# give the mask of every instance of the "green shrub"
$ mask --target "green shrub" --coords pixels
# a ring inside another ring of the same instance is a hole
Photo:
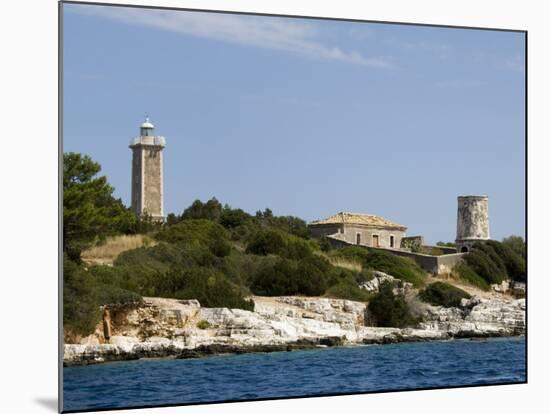
[[[348,246],[343,248],[335,250],[331,253],[331,257],[335,257],[357,262],[358,263],[363,264],[367,257],[369,252],[366,248],[355,246]]]
[[[207,321],[205,320],[201,320],[196,324],[197,328],[201,329],[202,330],[210,328],[211,324]]]
[[[299,293],[297,281],[297,265],[295,261],[280,258],[273,265],[263,268],[256,274],[251,286],[252,291],[257,295],[270,296],[294,295]]]
[[[465,263],[461,263],[454,267],[453,271],[458,275],[460,279],[464,281],[485,291],[490,290],[490,286],[488,282],[483,278],[476,273],[472,268]]]
[[[527,256],[526,248],[526,244],[523,238],[519,236],[510,236],[502,239],[502,244],[506,246],[516,253],[519,256],[526,260]]]
[[[506,273],[502,270],[501,266],[503,266],[501,259],[498,264],[490,257],[495,255],[487,253],[493,251],[491,247],[480,248],[480,244],[476,244],[469,253],[464,256],[465,261],[473,271],[483,278],[488,284],[497,284],[502,282],[507,277]]]
[[[232,255],[237,253],[232,253],[222,258],[216,257],[206,245],[201,243],[188,243],[184,241],[179,241],[175,244],[162,243],[152,247],[136,249],[125,252],[116,259],[114,267],[102,266],[95,266],[90,269],[99,283],[103,283],[131,291],[144,296],[153,296],[186,299],[197,299],[205,307],[218,307],[239,308],[249,310],[253,309],[253,302],[245,298],[249,293],[242,280],[238,279],[239,275],[239,269],[233,269],[233,273],[229,272],[235,279],[234,283],[222,272]],[[182,224],[192,220],[183,220]],[[172,227],[181,226],[177,224]]]
[[[438,306],[449,307],[458,307],[460,304],[463,298],[469,299],[471,296],[463,290],[444,282],[436,282],[429,285],[419,293],[419,296],[422,301]]]
[[[80,266],[66,257],[65,255],[63,263],[63,326],[65,330],[85,336],[94,332],[96,326],[100,319],[100,311],[97,290],[92,277]]]
[[[489,259],[493,262],[497,269],[496,273],[499,280],[503,280],[507,278],[507,272],[505,264],[502,257],[499,255],[495,249],[496,241],[493,245],[490,241],[486,241],[488,242],[476,243],[473,247],[474,249],[485,253]]]
[[[180,299],[196,299],[205,307],[219,307],[236,308],[253,311],[254,309],[254,302],[250,299],[246,299],[246,293],[243,288],[235,285],[228,280],[223,274],[216,270],[202,267],[197,267],[193,268],[171,272],[172,281],[175,281],[174,287],[179,288],[173,293],[173,297]]]
[[[185,209],[181,216],[181,220],[194,220],[201,219],[213,221],[219,221],[222,214],[222,206],[220,202],[214,197],[205,203],[204,203],[199,200],[195,200],[192,205]]]
[[[308,296],[321,296],[328,287],[327,280],[332,267],[326,259],[316,256],[310,256],[298,262],[295,276],[297,279],[296,284],[298,293]]]
[[[449,247],[456,247],[456,243],[452,242],[448,242],[438,241],[436,244],[436,246]]]
[[[524,258],[510,247],[509,245],[491,240],[487,241],[487,245],[491,246],[501,259],[505,267],[506,272],[509,278],[516,281],[525,282],[526,280],[526,262]]]
[[[270,255],[268,254],[282,255],[286,247],[284,235],[281,232],[273,230],[261,230],[254,234],[247,246],[246,251],[248,253],[259,255]]]
[[[373,279],[374,277],[374,273],[372,269],[363,269],[363,270],[359,272],[354,274],[356,282],[359,284],[362,284]]]
[[[368,305],[368,311],[374,320],[377,326],[384,327],[404,327],[411,326],[417,323],[416,319],[412,316],[408,305],[403,296],[403,295],[394,295],[392,283],[384,282],[380,287],[379,291],[370,301]]]
[[[297,261],[284,258],[278,258],[270,262],[266,262],[257,269],[251,282],[251,289],[255,294],[267,296],[299,295],[312,296],[320,296],[324,294],[328,287],[339,282],[344,278],[347,278],[357,285],[353,273],[333,266],[324,258],[316,255],[312,255]]]
[[[212,221],[204,219],[188,219],[171,226],[165,228],[156,235],[156,240],[172,243],[185,244],[189,245],[198,244],[206,246],[210,249],[212,253],[219,257],[223,257],[230,253],[231,247],[229,243],[229,235],[223,227]]]
[[[111,285],[106,284],[98,285],[98,300],[99,304],[104,305],[120,304],[139,303],[143,301],[142,297],[138,294],[134,292]]]
[[[333,298],[342,299],[352,300],[356,301],[367,302],[372,298],[372,294],[363,289],[359,288],[356,282],[352,280],[344,279],[329,287],[326,292],[325,296]]]
[[[320,250],[324,252],[329,252],[333,250],[333,248],[331,242],[325,235],[318,240]]]
[[[241,209],[233,209],[225,207],[221,214],[220,220],[220,224],[224,227],[228,229],[235,229],[239,227],[245,226],[252,223],[253,217],[249,214],[245,212]]]
[[[314,249],[315,243],[289,234],[286,234],[279,230],[269,229],[263,229],[258,231],[253,235],[246,248],[246,253],[261,255],[267,255],[272,254],[281,256],[287,258],[297,260],[311,256]]]
[[[424,283],[426,274],[423,269],[418,266],[412,259],[397,256],[385,251],[370,250],[364,261],[364,267],[380,271],[386,273],[404,281],[412,283],[416,287],[421,287]]]

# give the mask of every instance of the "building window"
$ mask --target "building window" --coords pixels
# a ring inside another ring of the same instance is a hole
[[[394,246],[394,235],[390,235],[390,247],[393,248]]]
[[[380,246],[379,239],[379,235],[373,235],[372,238],[372,247],[378,247]]]
[[[360,245],[361,241],[361,235],[362,234],[358,233],[356,235],[356,244],[359,245]]]

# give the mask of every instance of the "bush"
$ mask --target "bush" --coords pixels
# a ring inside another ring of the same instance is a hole
[[[139,303],[143,301],[142,297],[138,294],[134,292],[111,285],[106,284],[98,285],[98,300],[99,304],[104,305],[120,304]]]
[[[269,296],[273,296],[294,295],[299,293],[297,282],[297,267],[296,262],[286,259],[280,259],[271,266],[262,268],[255,277],[252,283],[251,288],[254,293],[258,295]]]
[[[359,288],[356,282],[352,280],[344,279],[331,286],[326,292],[325,296],[333,298],[342,299],[352,300],[356,301],[367,302],[371,299],[372,295],[364,289]]]
[[[299,295],[312,296],[320,296],[324,294],[330,286],[340,283],[344,279],[358,288],[356,277],[360,277],[355,273],[347,270],[334,267],[324,257],[312,255],[299,261],[282,258],[275,258],[271,261],[264,261],[261,266],[257,266],[250,284],[252,290],[255,294],[267,296]]]
[[[487,248],[481,249],[480,244],[476,244],[469,253],[464,256],[464,260],[473,271],[484,279],[489,284],[497,284],[502,282],[507,276],[505,272],[501,268],[503,265],[501,259],[499,264],[495,263],[488,253],[489,249]]]
[[[524,258],[510,247],[509,245],[495,241],[489,240],[491,241],[487,241],[487,245],[492,247],[501,259],[505,267],[505,270],[509,278],[516,281],[525,282],[526,280],[526,262]]]
[[[197,328],[201,329],[202,330],[210,328],[210,326],[211,326],[209,322],[205,320],[201,320],[196,324]]]
[[[219,257],[223,257],[229,254],[231,250],[231,246],[229,242],[229,235],[223,227],[213,221],[202,219],[191,219],[184,220],[174,225],[165,228],[156,235],[156,240],[163,241],[170,243],[188,244],[200,244],[208,247],[213,254]]]
[[[449,307],[458,307],[460,304],[463,298],[469,299],[471,296],[463,290],[444,282],[436,282],[431,284],[419,293],[419,296],[422,301],[438,306]]]
[[[256,232],[248,244],[245,252],[258,255],[267,255],[271,254],[282,255],[286,247],[285,238],[281,232],[273,230],[263,230]]]
[[[496,251],[493,244],[489,241],[481,243],[477,243],[472,247],[477,250],[484,252],[487,256],[494,264],[496,267],[496,276],[499,280],[503,280],[507,278],[507,272],[505,264],[501,257]]]
[[[423,286],[425,279],[425,271],[417,265],[412,259],[397,256],[388,252],[382,251],[370,250],[364,261],[364,267],[380,271],[381,271],[407,282],[411,283],[416,287]]]
[[[63,263],[63,329],[85,336],[94,332],[96,326],[100,319],[99,301],[96,288],[93,280],[90,276],[84,269],[74,262],[70,260],[65,255]]]
[[[333,248],[329,239],[325,236],[323,236],[318,240],[320,250],[324,252],[329,252],[333,250]]]
[[[228,229],[234,229],[239,227],[244,226],[252,222],[253,218],[251,215],[245,212],[241,209],[232,209],[227,206],[223,209],[220,219],[220,224],[224,227]]]
[[[488,282],[483,278],[476,273],[472,268],[465,263],[461,263],[454,267],[454,272],[458,275],[460,279],[464,281],[485,291],[490,290],[490,286]]]
[[[184,210],[181,216],[181,220],[196,219],[203,219],[213,221],[218,221],[222,214],[222,206],[220,202],[214,197],[203,204],[200,200],[195,200],[190,207]]]
[[[331,267],[330,263],[326,259],[315,256],[311,256],[298,262],[296,274],[297,282],[296,284],[298,293],[308,296],[319,296],[324,293],[328,286],[327,281]]]
[[[297,260],[311,256],[314,249],[314,243],[289,234],[286,234],[279,230],[269,229],[265,230],[260,230],[255,233],[249,242],[246,249],[246,253],[261,255],[275,254],[287,258]]]
[[[335,250],[331,253],[331,257],[341,258],[363,264],[367,257],[369,252],[366,248],[354,246],[348,246],[343,248]]]
[[[456,247],[456,243],[452,242],[448,242],[438,241],[436,244],[436,246],[449,247]]]
[[[416,324],[416,320],[412,315],[403,295],[394,295],[392,284],[388,282],[384,282],[380,287],[379,291],[371,300],[368,305],[369,314],[373,317],[377,326],[382,327],[397,327],[401,328]]]
[[[242,288],[233,284],[222,274],[218,270],[200,267],[187,269],[182,272],[178,271],[171,272],[170,277],[175,283],[173,284],[175,291],[172,297],[179,299],[196,299],[205,307],[219,307],[236,308],[253,311],[254,309],[254,301],[245,298],[246,293]]]
[[[237,308],[252,310],[254,306],[253,302],[245,298],[249,292],[238,278],[234,284],[222,271],[230,255],[221,258],[215,257],[208,247],[203,244],[197,243],[188,244],[185,240],[174,244],[162,243],[154,247],[136,249],[122,253],[115,261],[115,267],[101,266],[94,266],[91,270],[98,282],[111,285],[137,293],[144,296],[154,296],[184,299],[197,299],[203,306]]]
[[[502,244],[506,246],[516,253],[519,256],[526,260],[526,244],[523,238],[519,236],[512,235],[502,240]]]

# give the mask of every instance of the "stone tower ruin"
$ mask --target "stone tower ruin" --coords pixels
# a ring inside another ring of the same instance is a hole
[[[147,116],[140,128],[140,135],[132,140],[129,146],[132,150],[133,154],[132,163],[132,176],[131,199],[132,210],[137,214],[141,216],[150,215],[154,221],[164,221],[163,190],[163,150],[166,144],[164,136],[154,136],[154,125],[150,122]]]
[[[489,240],[488,196],[480,195],[478,196],[458,196],[457,230],[456,243],[458,252],[466,252],[470,251],[473,244],[480,241]]]

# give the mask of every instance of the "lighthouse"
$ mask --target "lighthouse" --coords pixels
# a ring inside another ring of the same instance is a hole
[[[164,137],[155,135],[154,126],[150,121],[147,116],[140,127],[140,132],[139,136],[131,140],[129,147],[132,151],[132,172],[131,203],[132,209],[138,216],[149,216],[155,221],[164,222],[163,183],[163,152],[166,142]]]

